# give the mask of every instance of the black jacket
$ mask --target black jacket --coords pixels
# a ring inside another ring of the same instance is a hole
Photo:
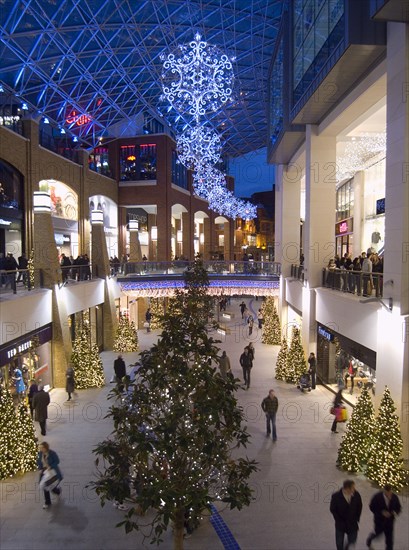
[[[335,520],[336,529],[348,533],[358,530],[358,525],[362,510],[362,500],[360,495],[356,490],[349,504],[345,498],[341,489],[333,494],[331,498],[330,510]]]
[[[120,381],[125,375],[126,377],[126,366],[124,360],[121,358],[117,358],[114,362],[114,371],[116,376]]]
[[[250,353],[247,353],[247,354],[243,352],[240,357],[240,365],[244,368],[249,368],[251,369],[253,365],[253,362],[252,357]]]
[[[371,499],[369,507],[371,511],[374,515],[375,524],[383,526],[389,523],[393,523],[395,516],[399,514],[401,510],[401,505],[398,496],[393,493],[390,502],[388,509],[383,492],[378,492]],[[390,518],[386,517],[381,513],[384,511],[388,511],[392,513]]]

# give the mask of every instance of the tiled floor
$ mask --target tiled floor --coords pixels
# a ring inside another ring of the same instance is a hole
[[[332,492],[340,487],[347,475],[335,467],[338,446],[344,427],[337,436],[330,433],[331,417],[329,411],[333,394],[321,386],[309,393],[302,393],[294,387],[274,380],[274,368],[278,347],[263,345],[255,325],[252,337],[256,352],[251,389],[240,392],[239,397],[252,438],[246,454],[257,461],[259,469],[251,481],[255,499],[251,505],[241,511],[225,509],[221,504],[215,505],[221,518],[206,519],[185,543],[186,550],[230,549],[257,550],[328,550],[335,548],[334,523],[329,510],[329,500]],[[92,449],[112,431],[111,422],[104,417],[110,405],[107,395],[110,388],[109,383],[105,388],[81,391],[73,403],[67,403],[65,391],[58,388],[52,392],[46,441],[59,453],[64,474],[63,497],[59,503],[55,501],[49,510],[42,510],[42,500],[36,486],[38,474],[32,473],[0,483],[1,499],[0,550],[112,550],[153,548],[139,533],[126,534],[115,525],[123,515],[109,503],[102,509],[96,495],[86,487],[95,470]],[[219,346],[229,354],[235,375],[242,378],[238,360],[247,341],[247,327],[242,323],[238,305],[240,300],[232,303],[228,310],[235,315],[229,322],[230,333],[219,337],[223,340]],[[353,476],[364,503],[356,550],[364,550],[366,537],[372,527],[372,516],[368,508],[369,499],[376,490],[363,476]],[[275,443],[265,436],[265,423],[260,404],[271,387],[275,388],[279,401],[277,425],[278,439]],[[395,550],[409,550],[409,509],[407,496],[402,496],[403,511],[395,525]],[[115,353],[103,352],[107,381],[112,376]],[[139,331],[141,349],[147,349],[154,341],[158,334]],[[172,549],[171,533],[167,533],[161,548]],[[246,300],[256,314],[260,302]],[[384,549],[384,540],[378,540],[373,545],[376,550]],[[127,366],[136,359],[137,354],[130,354],[125,358]],[[226,539],[223,544],[219,536],[224,523]]]

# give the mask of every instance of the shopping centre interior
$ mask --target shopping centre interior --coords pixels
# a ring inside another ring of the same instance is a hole
[[[226,543],[209,519],[185,544],[185,548],[324,549],[333,544],[333,521],[328,511],[330,495],[347,475],[335,468],[337,445],[329,430],[328,407],[341,385],[350,412],[366,387],[377,409],[385,387],[389,387],[400,421],[405,465],[409,459],[409,6],[408,0],[313,0],[206,2],[179,0],[138,3],[134,10],[117,1],[104,0],[97,8],[85,0],[82,13],[76,2],[65,0],[59,4],[29,1],[4,3],[0,17],[0,384],[13,392],[16,367],[45,386],[54,405],[49,440],[65,458],[65,478],[83,486],[92,474],[92,446],[109,433],[106,396],[110,387],[81,392],[74,405],[64,403],[65,378],[78,328],[86,321],[103,360],[107,380],[111,379],[114,336],[121,315],[135,322],[143,351],[159,337],[159,331],[145,332],[146,311],[154,298],[167,300],[182,281],[184,271],[198,254],[205,261],[213,296],[231,296],[231,305],[221,323],[221,348],[227,350],[239,377],[238,354],[251,336],[239,325],[239,302],[244,298],[255,317],[262,298],[275,296],[283,336],[290,340],[293,327],[299,327],[305,356],[316,353],[318,389],[306,395],[273,378],[279,346],[261,344],[261,335],[255,331],[257,365],[254,387],[239,395],[254,441],[248,453],[262,464],[255,480],[256,502],[242,512],[219,511],[232,536]],[[185,166],[178,137],[193,122],[166,103],[161,85],[164,57],[197,34],[233,59],[235,98],[208,112],[206,123],[219,132],[223,148],[218,163],[228,204],[237,185],[231,169],[240,158],[264,147],[266,163],[274,167],[274,181],[266,181],[264,192],[255,192],[249,183],[233,217],[218,194],[205,196],[198,183],[203,175],[193,164]],[[35,484],[34,474],[0,482],[4,515],[0,548],[59,548],[58,529],[69,548],[115,548],[117,510],[100,511],[99,503],[68,485],[67,523],[56,512],[44,540],[19,533],[18,519],[29,504],[28,523],[34,531],[43,520],[37,496],[23,495]],[[284,449],[265,445],[262,420],[257,411],[268,385],[276,388],[285,414],[278,423]],[[396,549],[409,548],[407,493],[402,492],[403,516],[397,520]],[[75,434],[70,420],[85,403],[95,403],[100,423],[75,419]],[[360,493],[368,500],[376,487],[357,475]],[[87,525],[105,532],[92,547]],[[371,517],[366,503],[362,531],[370,528]],[[136,547],[121,533],[120,548]],[[370,260],[370,273],[363,269],[363,252]],[[304,421],[292,422],[292,406]],[[272,486],[280,488],[280,498],[272,498]],[[125,357],[127,366],[136,361],[136,354]],[[301,529],[292,533],[296,516]],[[171,548],[171,535],[162,546]],[[245,215],[253,207],[254,218]]]

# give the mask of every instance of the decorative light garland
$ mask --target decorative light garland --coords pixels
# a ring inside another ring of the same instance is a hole
[[[180,162],[190,169],[196,169],[201,164],[205,165],[209,164],[213,165],[219,162],[222,148],[220,136],[206,124],[191,126],[182,134],[177,137],[177,146],[178,158]]]
[[[346,143],[344,154],[337,159],[337,181],[340,182],[346,179],[351,178],[359,171],[366,169],[378,155],[386,155],[386,133],[379,133],[373,134],[365,133],[358,137],[354,138]]]

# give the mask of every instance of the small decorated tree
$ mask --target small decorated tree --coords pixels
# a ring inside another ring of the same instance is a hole
[[[124,353],[138,351],[139,348],[138,343],[138,337],[136,327],[134,322],[129,320],[128,316],[121,315],[119,321],[117,329],[113,346],[113,350],[118,353]]]
[[[88,322],[84,322],[73,344],[73,350],[71,360],[74,369],[76,386],[77,389],[84,389],[94,387],[103,387],[105,384],[105,380],[102,361],[101,361],[97,345],[91,341],[91,334]]]
[[[285,377],[286,382],[297,384],[302,374],[307,373],[307,365],[303,349],[301,343],[301,339],[300,330],[294,326],[292,333],[292,338],[288,353]]]
[[[375,418],[374,409],[370,395],[367,389],[363,388],[360,396],[353,410],[352,416],[347,425],[345,434],[341,442],[338,452],[338,458],[337,463],[339,467],[350,472],[361,472],[365,470],[368,460],[370,450],[373,439],[375,424]]]
[[[263,322],[262,339],[262,343],[266,344],[275,345],[280,345],[281,339],[281,330],[279,316],[276,308],[275,303],[274,297],[270,296],[265,299],[262,305]]]
[[[379,407],[375,423],[375,428],[372,443],[370,449],[366,473],[367,477],[382,487],[386,484],[390,484],[395,490],[399,490],[408,483],[408,471],[404,468],[402,455],[403,449],[403,443],[399,425],[399,419],[395,412],[396,408],[389,390],[386,386]]]
[[[275,373],[275,378],[278,380],[285,380],[286,368],[287,367],[288,349],[287,340],[285,336],[284,336],[282,341],[280,350],[277,357]]]
[[[151,320],[151,324],[150,328],[153,330],[160,329],[162,328],[162,320],[164,313],[164,298],[151,298],[149,304],[152,316]]]
[[[23,445],[16,415],[11,394],[8,390],[0,386],[0,473],[0,479],[4,479],[13,475],[19,471],[20,467],[21,446]]]
[[[19,406],[18,417],[18,425],[19,423],[18,432],[20,441],[19,472],[25,472],[32,471],[37,469],[37,441],[33,423],[29,412],[25,404]]]

